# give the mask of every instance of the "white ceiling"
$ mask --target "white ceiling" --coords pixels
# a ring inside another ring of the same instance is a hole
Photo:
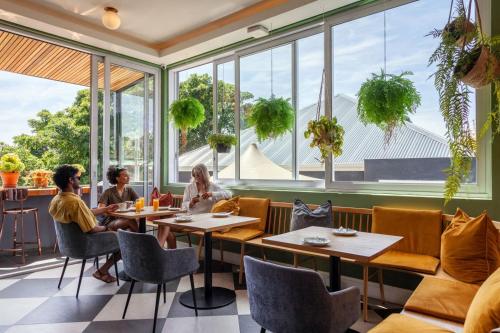
[[[94,46],[160,64],[169,64],[220,47],[249,38],[245,27],[260,23],[272,30],[356,1],[354,0],[197,0],[80,0],[0,0],[0,19],[27,26],[31,28],[60,36]],[[101,18],[105,6],[112,6],[118,9],[122,24],[118,30],[112,31],[102,27]]]

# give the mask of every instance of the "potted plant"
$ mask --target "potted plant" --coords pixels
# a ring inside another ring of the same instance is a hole
[[[209,145],[212,149],[216,149],[218,153],[228,153],[230,150],[232,145],[236,145],[236,137],[233,135],[227,134],[223,134],[215,133],[217,134],[213,134],[209,135],[208,140],[207,139]]]
[[[0,158],[0,173],[2,180],[3,187],[16,187],[20,176],[20,172],[24,170],[25,166],[17,154],[13,153],[7,153]]]
[[[170,115],[172,118],[175,126],[181,130],[181,137],[182,146],[185,146],[187,143],[187,130],[191,128],[195,128],[199,126],[205,119],[205,108],[196,98],[190,97],[175,100],[170,107]]]
[[[476,27],[472,22],[463,16],[459,16],[447,24],[443,30],[443,37],[448,39],[454,42],[457,46],[461,46],[470,42],[474,39]]]
[[[333,117],[331,120],[323,115],[318,119],[309,121],[308,124],[307,129],[304,133],[305,138],[309,138],[312,134],[312,140],[310,144],[310,148],[318,147],[321,153],[321,162],[323,163],[327,158],[330,153],[335,157],[341,156],[342,152],[344,129],[337,121],[337,117]]]
[[[270,138],[275,139],[283,135],[292,130],[294,122],[294,109],[287,99],[281,98],[275,98],[273,94],[270,99],[260,98],[257,101],[251,108],[248,116],[247,117],[248,124],[255,127],[255,131],[257,135],[258,140],[262,141]]]
[[[41,169],[37,169],[32,171],[31,171],[30,175],[34,187],[41,188],[43,188],[48,187],[52,173],[53,175],[52,171]]]
[[[357,110],[360,120],[365,124],[370,123],[374,124],[380,128],[385,132],[385,142],[388,143],[392,136],[396,128],[403,125],[408,121],[410,113],[414,113],[421,101],[420,95],[414,86],[412,81],[404,77],[413,73],[406,71],[399,75],[386,74],[382,69],[380,74],[376,74],[372,73],[372,77],[364,82],[361,86],[358,92],[358,103]]]
[[[439,95],[441,112],[445,121],[450,152],[450,166],[446,169],[447,177],[444,192],[445,204],[455,196],[463,182],[469,177],[472,167],[472,162],[476,155],[477,141],[487,133],[489,128],[493,128],[493,135],[500,134],[500,107],[498,103],[500,99],[500,70],[498,65],[500,40],[499,36],[491,38],[485,35],[481,29],[480,14],[477,10],[476,15],[478,22],[473,38],[458,46],[454,37],[442,29],[436,29],[428,35],[440,39],[440,43],[429,59],[429,64],[435,64],[437,68],[434,74],[434,83]],[[476,136],[475,131],[469,122],[470,106],[470,86],[476,88],[489,84],[493,84],[496,106],[488,113],[487,118]],[[467,16],[463,3],[459,1],[453,13],[457,17],[452,21],[468,21],[470,17],[470,11]]]

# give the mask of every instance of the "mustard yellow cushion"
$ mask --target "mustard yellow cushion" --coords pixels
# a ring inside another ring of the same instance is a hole
[[[458,208],[455,216],[450,224],[442,235],[441,246],[441,258],[443,270],[450,275],[458,280],[469,283],[481,283],[488,278],[488,276],[500,266],[499,233],[486,212],[475,218],[471,218],[464,212]]]
[[[386,234],[405,237],[392,249],[404,252],[414,253],[432,256],[438,258],[440,257],[440,238],[442,229],[441,218],[442,214],[440,210],[420,210],[392,208],[374,206],[373,213],[372,232],[377,233]]]
[[[253,217],[261,219],[256,228],[264,232],[266,226],[268,210],[270,202],[270,199],[266,198],[261,198],[241,197],[239,201],[240,211],[239,215]]]
[[[452,333],[451,331],[447,330],[418,319],[400,314],[392,314],[384,320],[375,327],[367,333],[394,333],[398,332],[413,333]]]
[[[481,285],[472,302],[468,311],[464,325],[464,333],[479,333],[488,332],[495,328],[500,327],[500,268],[489,276],[487,280]]]
[[[385,253],[372,260],[370,263],[378,265],[407,270],[429,274],[436,274],[440,261],[436,258],[432,256],[398,251],[389,251]]]
[[[233,241],[243,242],[254,238],[263,234],[264,232],[258,229],[245,227],[237,227],[233,228],[226,232],[213,232],[212,237],[214,238]]]
[[[239,215],[240,209],[239,205],[239,201],[240,197],[239,196],[226,200],[221,200],[215,203],[212,207],[211,211],[212,213],[227,212],[232,212],[233,215]]]
[[[469,307],[473,299],[479,288],[477,285],[464,283],[459,281],[445,280],[432,277],[425,277],[418,286],[404,306],[405,310],[413,311],[448,320],[464,323]]]

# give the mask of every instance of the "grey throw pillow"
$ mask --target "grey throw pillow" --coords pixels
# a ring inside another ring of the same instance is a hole
[[[333,227],[332,218],[332,205],[330,199],[325,203],[321,205],[313,211],[303,202],[299,199],[296,199],[293,206],[292,216],[290,228],[292,231],[312,226],[328,227],[331,228]]]

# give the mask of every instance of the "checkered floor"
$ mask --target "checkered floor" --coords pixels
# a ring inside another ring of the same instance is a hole
[[[129,288],[129,283],[122,281],[118,287],[115,283],[106,284],[92,277],[95,268],[89,263],[86,265],[79,298],[75,298],[79,272],[81,264],[68,265],[60,290],[56,288],[62,268],[51,269],[8,279],[0,279],[0,332],[48,332],[52,333],[93,332],[147,332],[152,329],[153,321],[156,285],[136,283],[125,321],[121,317]],[[159,308],[157,332],[174,332],[178,333],[189,332],[259,332],[260,328],[251,318],[246,290],[238,283],[237,274],[230,264],[222,265],[215,261],[213,269],[213,285],[234,289],[237,296],[236,302],[220,309],[199,311],[199,317],[195,317],[194,311],[181,305],[178,297],[190,287],[188,277],[168,283],[166,302],[161,299]],[[365,332],[381,319],[371,311],[369,324],[360,319],[352,328],[360,332]],[[203,274],[199,273],[195,275],[195,286],[203,286]]]

